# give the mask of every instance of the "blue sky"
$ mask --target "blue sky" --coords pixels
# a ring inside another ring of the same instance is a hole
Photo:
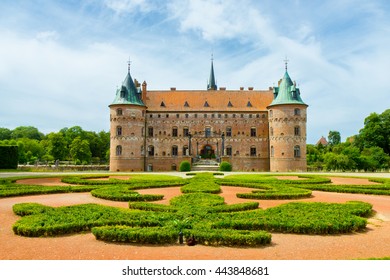
[[[2,0],[0,4],[0,127],[13,128],[24,125],[31,125],[46,133],[77,125],[87,130],[109,130],[109,116],[108,107],[126,74],[127,62],[130,56],[132,76],[140,81],[146,80],[150,89],[205,89],[209,73],[211,52],[214,54],[214,66],[218,85],[233,89],[252,86],[256,89],[265,89],[276,84],[284,73],[284,58],[289,58],[289,75],[300,87],[302,98],[308,105],[308,143],[314,143],[331,130],[339,131],[343,139],[358,133],[366,117],[372,112],[380,113],[390,107],[390,91],[388,79],[390,66],[390,1],[384,0],[275,1],[269,0],[170,0],[166,1],[142,0],[28,1]]]

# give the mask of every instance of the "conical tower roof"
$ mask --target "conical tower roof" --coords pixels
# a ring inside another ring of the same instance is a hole
[[[211,60],[211,66],[210,75],[208,83],[207,90],[217,90],[217,88],[214,72],[213,61],[213,57]]]
[[[130,67],[128,71],[128,72],[120,88],[117,89],[115,98],[111,105],[118,104],[125,104],[136,105],[145,106],[145,105],[141,99],[141,93],[136,87],[130,73]]]
[[[274,87],[274,99],[270,105],[268,106],[287,104],[299,104],[306,105],[301,98],[299,88],[297,88],[295,82],[293,83],[286,69],[285,73],[279,85],[279,87]]]

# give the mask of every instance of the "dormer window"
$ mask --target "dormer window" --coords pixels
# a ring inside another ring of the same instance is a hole
[[[233,107],[233,106],[230,100],[229,101],[227,106],[229,107]]]
[[[209,107],[209,105],[207,101],[204,103],[204,107]]]
[[[160,107],[166,107],[164,102],[162,101],[160,105]]]
[[[252,105],[250,101],[248,101],[247,106],[248,107],[252,107]]]
[[[185,101],[184,106],[185,107],[189,107],[189,105],[187,101]]]

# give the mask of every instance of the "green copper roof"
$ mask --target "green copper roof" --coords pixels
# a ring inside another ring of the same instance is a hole
[[[211,68],[209,81],[207,86],[207,90],[217,90],[217,87],[214,74],[213,61],[212,59],[211,61]]]
[[[299,104],[306,105],[301,98],[299,88],[296,88],[296,85],[292,81],[288,74],[287,69],[278,88],[274,86],[274,99],[270,105],[269,106],[285,104]]]
[[[129,71],[124,81],[123,82],[121,87],[117,89],[115,98],[111,105],[118,104],[127,104],[145,106],[142,100],[141,99],[141,93],[136,87],[131,76]]]

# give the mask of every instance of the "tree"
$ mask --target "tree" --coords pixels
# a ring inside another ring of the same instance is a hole
[[[341,143],[341,139],[340,132],[336,131],[329,131],[328,137],[328,141],[330,145],[335,146],[333,145],[337,145]]]
[[[6,128],[0,128],[0,140],[7,140],[11,139],[11,135],[12,131],[10,129]]]
[[[390,108],[381,114],[373,113],[365,119],[364,123],[364,127],[360,130],[358,135],[356,138],[356,145],[362,150],[365,148],[376,147],[381,147],[386,154],[390,155]]]
[[[14,139],[26,138],[31,139],[40,140],[43,138],[44,134],[38,131],[38,129],[34,127],[30,126],[20,126],[11,131],[11,138]]]
[[[51,133],[47,135],[47,154],[51,155],[54,159],[64,160],[68,154],[68,152],[67,143],[63,134],[63,133],[59,132],[57,133]]]
[[[92,154],[90,150],[89,144],[87,140],[83,140],[79,137],[76,137],[72,142],[70,146],[70,154],[72,158],[76,163],[79,162],[86,164],[90,162]]]

